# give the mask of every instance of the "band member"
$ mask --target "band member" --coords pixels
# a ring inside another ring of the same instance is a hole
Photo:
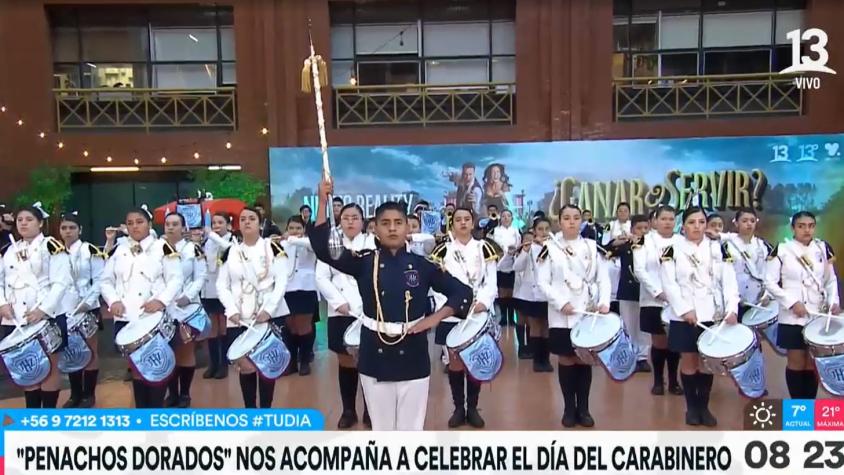
[[[703,331],[722,319],[728,324],[736,324],[739,298],[735,275],[727,247],[705,236],[706,214],[700,207],[692,206],[685,210],[682,216],[683,228],[683,237],[675,240],[674,244],[663,251],[660,276],[663,290],[667,300],[666,313],[670,321],[669,334],[669,348],[681,354],[681,374],[687,407],[686,425],[714,427],[718,424],[708,407],[714,375],[702,371],[697,341]]]
[[[5,204],[0,204],[0,243],[0,247],[10,242],[9,238],[12,234],[15,224],[14,216],[10,209],[7,208]]]
[[[102,274],[101,283],[101,294],[114,318],[114,337],[129,323],[145,315],[164,311],[166,307],[174,302],[182,288],[183,278],[180,266],[180,254],[164,240],[158,240],[151,233],[151,224],[152,216],[144,206],[128,212],[126,218],[128,238],[113,249]],[[136,408],[162,408],[164,402],[165,388],[149,384],[143,380],[137,371],[131,368],[134,397]]]
[[[532,347],[528,344],[530,332],[527,322],[530,318],[531,313],[544,313],[547,320],[547,303],[543,301],[543,297],[535,282],[534,269],[536,256],[531,254],[534,237],[533,231],[529,229],[521,237],[520,246],[513,251],[514,286],[513,291],[513,307],[518,313],[518,317],[516,329],[517,343],[517,358],[522,359],[533,359]],[[532,312],[531,304],[535,307]],[[553,370],[549,363],[549,369]]]
[[[723,217],[716,213],[712,213],[707,216],[707,224],[706,229],[707,233],[712,233],[719,234],[724,231],[724,222]]]
[[[371,217],[367,219],[366,224],[366,233],[374,237],[375,235],[375,226],[376,222],[374,217]]]
[[[766,305],[769,300],[765,290],[766,258],[773,248],[765,240],[755,235],[758,220],[755,210],[748,208],[742,208],[736,212],[734,223],[736,227],[737,233],[729,233],[717,232],[715,228],[710,225],[713,223],[711,215],[707,225],[707,231],[714,233],[727,245],[730,252],[734,257],[734,265],[741,301],[739,305],[739,322],[750,307],[746,303],[754,305]]]
[[[769,254],[766,269],[766,289],[780,303],[779,324],[776,344],[787,351],[786,382],[792,399],[813,399],[817,397],[818,383],[802,332],[805,325],[818,313],[840,314],[838,283],[834,266],[835,255],[829,243],[815,238],[816,217],[808,211],[800,211],[791,218],[793,240],[778,244]]]
[[[520,241],[520,234],[513,224],[513,216],[511,211],[505,209],[500,216],[500,223],[486,236],[493,240],[500,248],[504,254],[498,263],[497,277],[498,289],[498,297],[497,302],[500,309],[500,325],[515,324],[515,307],[513,303],[513,291],[515,275],[513,268],[514,259],[513,257]],[[516,326],[518,336],[520,340],[524,338],[524,328],[523,321],[521,326]],[[519,336],[519,329],[521,329],[521,336]]]
[[[338,356],[338,379],[343,411],[337,425],[338,429],[347,429],[355,425],[358,421],[357,413],[355,408],[359,381],[359,376],[356,363],[352,355],[347,351],[344,340],[345,333],[348,328],[362,312],[363,305],[356,281],[352,276],[337,271],[324,262],[318,261],[316,268],[316,284],[319,291],[324,297],[328,306],[327,332],[329,349]],[[374,248],[374,241],[367,239],[367,235],[362,233],[363,223],[363,211],[357,204],[351,203],[344,206],[337,215],[343,234],[345,247],[353,251],[359,252],[365,249]],[[371,427],[371,422],[365,401],[363,420],[365,426]]]
[[[606,232],[602,234],[602,241],[600,241],[605,246],[616,239],[621,238],[625,240],[629,238],[631,230],[630,213],[630,205],[626,202],[620,202],[616,208],[616,219],[607,224],[605,230]],[[611,293],[611,301],[610,308],[612,312],[619,313],[619,304],[617,296],[619,279],[621,272],[621,265],[618,258],[614,257],[609,260],[608,270],[612,286]]]
[[[227,320],[227,346],[256,323],[265,323],[270,321],[284,296],[289,276],[289,264],[287,256],[281,244],[261,237],[260,213],[256,209],[247,207],[242,210],[239,217],[239,227],[242,234],[242,242],[233,244],[223,252],[216,285],[219,298],[224,307]],[[268,408],[272,406],[275,381],[258,377],[256,368],[248,358],[243,358],[237,362],[240,374],[239,381],[245,408]]]
[[[47,319],[61,331],[61,343],[56,351],[49,355],[50,373],[39,386],[23,388],[27,408],[56,408],[60,389],[60,373],[58,369],[59,353],[67,346],[68,338],[66,317],[61,302],[63,294],[73,285],[70,269],[69,255],[60,241],[42,234],[43,222],[49,215],[37,204],[20,210],[15,215],[16,230],[22,240],[3,243],[0,252],[3,258],[2,277],[4,291],[0,293],[0,315],[2,322],[0,329],[0,340],[7,338],[13,333],[18,325],[32,325]]]
[[[421,223],[418,217],[414,215],[408,215],[408,226],[409,230],[408,239],[408,251],[424,257],[424,256],[428,256],[435,246],[436,244],[436,240],[434,236],[426,233],[421,232]]]
[[[279,236],[283,234],[277,225],[276,225],[265,211],[264,207],[261,205],[256,203],[253,209],[256,209],[260,213],[261,217],[261,237],[266,238],[273,236]]]
[[[551,353],[558,356],[559,383],[564,397],[565,406],[561,423],[566,427],[573,427],[577,424],[586,427],[594,427],[594,420],[589,412],[589,397],[592,379],[592,368],[581,360],[576,354],[571,338],[571,330],[582,319],[582,310],[604,314],[609,313],[609,302],[611,287],[605,257],[606,251],[594,241],[580,237],[581,211],[576,205],[567,204],[560,209],[559,216],[561,240],[553,238],[545,242],[538,258],[538,283],[548,302],[549,345]]]
[[[474,213],[468,208],[456,208],[454,215],[453,239],[440,244],[431,252],[431,259],[442,265],[449,274],[474,290],[474,301],[470,313],[489,312],[493,305],[497,292],[497,273],[496,268],[499,255],[496,245],[487,240],[475,240],[472,235],[475,219]],[[485,424],[478,411],[478,406],[481,384],[469,376],[458,354],[448,348],[448,377],[455,409],[448,421],[449,428],[456,428],[466,423],[476,428],[482,428]],[[448,333],[460,322],[460,318],[452,316],[443,320],[436,328],[435,343],[445,346]],[[436,309],[447,304],[447,296],[435,293]]]
[[[382,203],[376,211],[376,229],[379,245],[375,251],[353,252],[345,249],[338,255],[329,248],[329,231],[325,216],[328,198],[332,192],[332,182],[324,180],[319,186],[320,199],[316,226],[310,235],[312,246],[319,259],[356,280],[363,305],[358,367],[374,430],[422,430],[425,419],[431,366],[426,333],[445,318],[456,314],[465,315],[471,303],[472,290],[430,261],[407,251],[407,210],[394,202]],[[429,311],[428,293],[432,289],[447,296],[447,304],[433,314],[426,316]]]
[[[170,213],[165,218],[164,226],[165,230],[164,240],[180,255],[180,267],[183,283],[180,293],[173,304],[177,307],[183,308],[191,304],[200,304],[200,292],[204,285],[207,272],[206,257],[201,247],[182,237],[187,227],[184,216],[178,213]],[[195,345],[193,341],[187,342],[176,340],[175,352],[176,360],[176,372],[168,384],[169,394],[165,400],[165,407],[176,407],[185,408],[190,407],[191,399],[190,390],[196,366]],[[180,338],[177,331],[176,339]]]
[[[308,205],[302,205],[299,209],[299,216],[304,223],[306,228],[309,228],[312,224],[312,208]]]
[[[530,292],[526,293],[522,310],[528,320],[529,342],[529,347],[533,355],[533,372],[553,372],[553,367],[550,362],[549,339],[548,300],[539,284],[538,263],[540,254],[545,244],[551,237],[551,223],[544,215],[534,219],[533,232],[534,238],[529,248],[523,243],[519,260],[514,264],[522,270],[523,286],[530,286]]]
[[[218,297],[216,286],[220,262],[223,252],[237,240],[231,230],[231,217],[228,213],[218,212],[211,217],[211,229],[206,229],[206,239],[203,245],[203,253],[206,258],[206,282],[203,289],[202,296],[203,307],[208,314],[212,324],[211,334],[207,340],[209,359],[208,367],[203,375],[203,379],[226,379],[228,372],[228,363],[226,359],[227,348],[225,343],[226,321],[225,310]]]
[[[103,329],[100,314],[100,278],[105,265],[106,255],[94,245],[80,240],[82,230],[77,212],[63,214],[60,223],[60,235],[69,255],[69,263],[72,283],[65,291],[62,297],[63,313],[70,317],[90,312],[97,315],[99,329]],[[98,339],[96,333],[85,341],[91,351],[92,359],[83,369],[68,374],[71,392],[70,396],[63,406],[65,408],[91,408],[96,404],[95,391],[98,380]]]
[[[337,226],[341,226],[340,220],[340,216],[344,205],[343,198],[335,196],[332,200],[332,214],[335,218],[335,223]]]
[[[452,218],[456,205],[450,202],[445,205],[442,216],[441,223],[440,233],[445,235],[451,230],[452,222]]]
[[[298,371],[299,376],[305,376],[311,374],[310,363],[310,356],[315,336],[313,329],[314,308],[318,308],[318,300],[315,281],[316,257],[311,248],[309,240],[305,236],[305,222],[298,216],[293,216],[288,219],[286,239],[282,243],[289,258],[290,264],[290,274],[288,280],[286,293],[284,298],[289,310],[289,316],[284,319],[288,330],[288,348],[292,354],[291,371]]]
[[[647,358],[649,347],[648,337],[640,328],[640,284],[635,276],[633,266],[633,251],[642,246],[642,240],[648,231],[649,225],[647,216],[641,215],[636,215],[631,218],[631,234],[620,236],[611,241],[607,249],[611,256],[615,257],[620,264],[620,269],[617,296],[619,304],[619,312],[631,339],[638,351],[636,372],[650,372],[651,369],[647,362]]]

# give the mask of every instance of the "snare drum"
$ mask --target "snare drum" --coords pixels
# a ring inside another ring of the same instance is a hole
[[[206,340],[209,336],[212,328],[210,319],[207,313],[201,304],[197,303],[191,303],[184,307],[180,307],[173,305],[166,310],[168,314],[179,323],[179,332],[182,343],[199,342]]]
[[[497,339],[500,338],[500,328],[495,320],[486,312],[480,312],[469,316],[466,320],[455,325],[448,334],[446,338],[446,347],[458,354],[466,368],[467,374],[477,381],[486,382],[493,380],[499,373],[503,365],[503,355],[497,343]]]
[[[82,370],[90,363],[93,358],[93,352],[88,344],[87,340],[95,336],[98,328],[97,324],[98,320],[95,314],[87,312],[83,312],[74,315],[68,318],[68,345],[60,356],[58,364],[59,369],[64,373],[73,373]]]
[[[844,396],[844,322],[839,319],[830,319],[829,324],[829,331],[826,330],[827,318],[817,317],[811,321],[804,327],[803,334],[809,351],[816,363],[820,380],[827,391],[837,396]]]
[[[762,336],[778,354],[785,355],[786,351],[777,346],[776,342],[778,329],[779,304],[775,301],[771,301],[762,308],[750,307],[742,318],[741,323],[756,331],[758,335]]]
[[[571,330],[571,341],[577,355],[584,363],[602,366],[614,381],[624,381],[631,377],[635,370],[638,356],[637,351],[624,328],[622,319],[614,312],[599,316],[589,315],[582,316]]]
[[[229,361],[234,362],[246,358],[255,366],[260,376],[269,380],[275,380],[282,376],[290,363],[291,356],[282,339],[280,329],[271,323],[258,323],[242,332],[232,343],[227,354]]]
[[[358,356],[361,337],[362,321],[358,318],[351,324],[347,328],[344,333],[343,339],[346,350],[356,361]]]
[[[40,385],[49,375],[51,368],[49,355],[56,352],[62,343],[62,336],[60,328],[51,320],[43,320],[37,323],[25,326],[15,330],[0,342],[0,357],[12,380],[17,386],[26,388]]]
[[[762,354],[759,350],[759,342],[754,331],[750,328],[742,324],[730,325],[726,324],[719,329],[714,326],[711,332],[705,331],[699,337],[697,343],[702,367],[713,374],[728,375],[733,379],[742,395],[752,398],[757,398],[763,395],[766,383],[765,378],[764,360]],[[717,332],[717,337],[712,332]]]
[[[171,376],[175,368],[175,355],[170,343],[175,334],[176,328],[176,323],[174,319],[163,312],[158,312],[154,314],[146,314],[123,327],[115,337],[115,345],[124,357],[128,358],[131,364],[142,378],[149,383],[156,384],[164,382]]]

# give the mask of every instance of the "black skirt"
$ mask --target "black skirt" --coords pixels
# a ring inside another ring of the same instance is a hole
[[[313,315],[315,308],[318,308],[318,301],[316,291],[306,291],[301,290],[297,291],[287,292],[284,297],[290,312],[290,315],[305,314],[309,314]]]
[[[610,302],[609,308],[610,312],[617,314],[620,314],[620,305],[618,300],[614,300]]]
[[[344,341],[344,335],[347,329],[356,319],[354,316],[332,316],[327,319],[328,346],[331,351],[340,354],[348,354]]]
[[[516,308],[520,315],[520,318],[523,315],[527,317],[542,319],[547,319],[548,315],[548,306],[547,302],[539,301],[531,301],[519,299]]]
[[[435,330],[435,343],[438,345],[446,345],[447,336],[450,331],[459,323],[457,322],[440,322],[437,326]]]
[[[502,272],[498,271],[497,274],[497,285],[499,289],[508,289],[512,290],[514,287],[515,276],[515,272]]]
[[[671,321],[668,332],[668,344],[670,351],[681,353],[699,353],[697,342],[704,330],[698,326],[684,322],[676,321]],[[708,326],[712,326],[714,322],[705,322],[704,325]]]
[[[112,341],[115,342],[114,345],[115,352],[121,354],[120,350],[116,343],[116,337],[118,334],[129,322],[125,321],[114,321],[113,326],[113,330]]]
[[[654,335],[666,335],[665,325],[662,319],[662,308],[660,307],[645,306],[640,308],[640,331]]]
[[[572,357],[576,356],[575,350],[571,340],[571,329],[567,328],[550,328],[549,330],[548,349],[550,353],[560,356]]]
[[[803,326],[791,324],[778,324],[777,342],[777,346],[786,350],[806,350],[807,346],[803,334]]]
[[[201,299],[201,302],[205,310],[210,316],[215,315],[224,314],[225,310],[222,304],[219,299],[215,298],[211,298],[209,299]]]

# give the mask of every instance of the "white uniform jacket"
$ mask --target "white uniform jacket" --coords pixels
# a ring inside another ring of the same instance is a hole
[[[51,318],[62,314],[64,309],[61,303],[63,295],[72,284],[69,255],[62,243],[55,239],[40,234],[28,243],[22,239],[14,244],[5,243],[2,250],[3,264],[0,274],[4,290],[0,293],[0,306],[10,303],[15,318],[22,323],[26,314],[37,308]],[[3,319],[2,325],[15,325],[13,320]]]
[[[780,304],[779,323],[804,326],[810,319],[796,317],[790,307],[801,301],[809,312],[828,312],[826,308],[839,303],[838,282],[834,267],[834,254],[830,245],[823,241],[816,239],[807,246],[795,240],[790,240],[773,248],[768,258],[766,268],[766,289]]]

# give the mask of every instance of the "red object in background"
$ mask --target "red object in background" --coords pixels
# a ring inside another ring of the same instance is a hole
[[[844,401],[832,399],[819,399],[815,401],[815,430],[844,430]]]
[[[214,199],[210,200],[201,200],[203,220],[207,210],[212,215],[217,212],[229,213],[232,217],[232,230],[238,230],[239,226],[239,219],[237,219],[241,211],[246,207],[246,203],[236,199]],[[153,220],[155,224],[163,226],[166,213],[168,209],[172,212],[176,211],[177,204],[190,204],[200,202],[196,199],[184,199],[186,200],[173,201],[158,207],[154,210],[154,216]]]

